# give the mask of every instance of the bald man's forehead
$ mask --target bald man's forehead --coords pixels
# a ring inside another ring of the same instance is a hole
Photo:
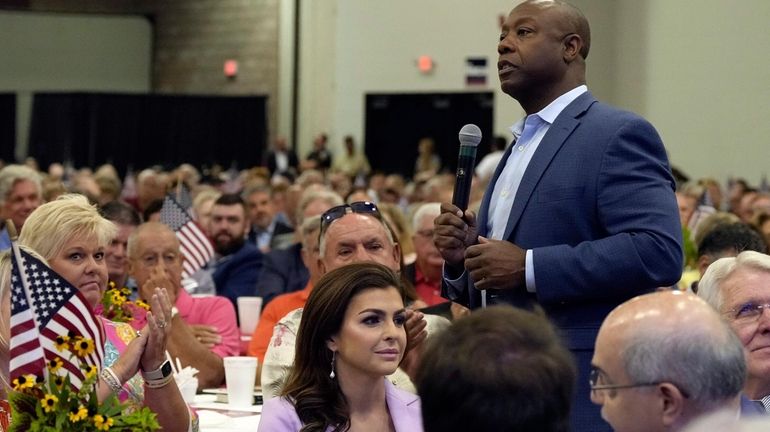
[[[326,240],[331,242],[341,237],[356,236],[356,233],[360,233],[375,234],[383,240],[388,242],[388,234],[384,225],[374,215],[354,213],[350,213],[331,223],[325,233]]]
[[[608,328],[617,328],[627,327],[633,329],[638,329],[649,325],[655,328],[664,329],[668,327],[696,326],[717,325],[720,319],[719,315],[703,300],[694,295],[677,291],[665,291],[639,296],[624,303],[611,312],[605,322]]]
[[[568,5],[550,0],[534,0],[525,2],[520,4],[511,11],[511,16],[525,16],[536,17],[540,22],[548,27],[566,34],[578,31],[574,21],[578,12]]]
[[[160,244],[167,248],[179,249],[179,241],[175,233],[169,229],[165,229],[160,227],[149,227],[140,231],[137,237],[137,245],[140,250],[150,244]]]

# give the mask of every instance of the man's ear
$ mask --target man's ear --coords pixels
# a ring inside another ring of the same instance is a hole
[[[702,277],[708,267],[713,261],[712,257],[708,254],[706,254],[699,257],[697,263],[697,267],[699,271],[700,277]]]
[[[580,52],[583,46],[583,40],[577,33],[572,33],[565,36],[563,40],[564,53],[563,55],[565,63],[569,63],[580,57]]]
[[[318,258],[317,262],[319,270],[321,275],[324,275],[327,271],[326,266],[323,260],[324,259]]]
[[[657,391],[662,403],[661,421],[666,426],[671,426],[681,423],[684,414],[685,401],[685,397],[679,389],[672,383],[665,382],[657,385]]]
[[[400,244],[396,242],[395,244],[394,242],[393,253],[393,257],[396,263],[398,269],[399,268],[400,270],[401,264],[401,257],[402,259]]]

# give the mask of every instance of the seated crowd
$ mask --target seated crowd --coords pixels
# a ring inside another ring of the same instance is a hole
[[[82,292],[106,328],[105,356],[98,396],[111,394],[154,411],[165,430],[194,430],[197,426],[195,411],[188,408],[173,380],[155,376],[169,356],[199,370],[199,389],[225,385],[223,357],[245,355],[259,358],[256,385],[261,385],[265,401],[259,430],[276,431],[343,429],[402,430],[567,431],[577,373],[576,364],[557,329],[543,313],[497,306],[474,313],[441,297],[443,260],[433,241],[434,219],[441,213],[439,201],[450,202],[454,179],[432,167],[407,182],[402,176],[373,173],[349,143],[345,161],[334,164],[321,135],[308,159],[301,161],[278,139],[266,165],[238,173],[214,172],[204,177],[187,163],[169,171],[151,167],[122,182],[112,166],[66,173],[56,164],[45,174],[22,164],[0,168],[0,301],[0,363],[7,368],[10,306],[10,220],[19,233],[18,244],[44,262]],[[699,430],[693,420],[730,413],[725,422],[770,412],[770,276],[770,193],[733,180],[726,195],[714,179],[680,183],[676,193],[685,240],[686,267],[680,284],[624,302],[607,316],[598,334],[591,366],[590,400],[601,407],[603,419],[616,431],[660,431]],[[211,243],[214,255],[194,272],[186,273],[184,247],[162,212],[167,193],[176,198]],[[125,288],[133,305],[145,303],[149,308],[132,307],[125,321],[102,306],[110,288]],[[238,310],[240,297],[261,297],[262,310]],[[0,370],[0,399],[7,399],[8,369]],[[474,182],[470,202],[479,203],[486,183]],[[245,316],[260,315],[254,328],[244,329]]]

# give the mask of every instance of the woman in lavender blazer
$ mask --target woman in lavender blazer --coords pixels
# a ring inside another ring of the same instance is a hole
[[[259,427],[259,432],[363,431],[419,432],[423,430],[418,396],[397,389],[384,378],[394,372],[403,357],[406,347],[404,291],[399,277],[388,268],[373,262],[348,265],[325,274],[312,292],[305,307],[297,338],[295,363],[280,397],[265,402]]]

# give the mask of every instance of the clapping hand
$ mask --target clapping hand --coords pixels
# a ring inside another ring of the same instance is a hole
[[[147,325],[144,330],[147,334],[147,343],[141,358],[141,366],[144,371],[157,370],[166,358],[166,342],[171,330],[172,310],[172,305],[168,295],[168,291],[164,288],[156,288],[154,293],[150,299],[151,311],[147,313]]]

